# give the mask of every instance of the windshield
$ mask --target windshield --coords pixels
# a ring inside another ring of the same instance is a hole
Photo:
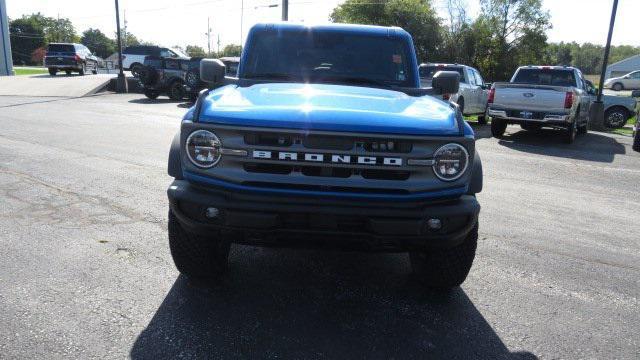
[[[179,57],[186,58],[190,58],[190,56],[185,53],[181,50],[177,48],[172,48],[171,51],[172,51]]]
[[[432,66],[422,66],[419,68],[420,78],[424,79],[431,80],[438,71],[449,71],[458,72],[460,75],[460,82],[465,82],[465,78],[463,68],[458,66]]]
[[[52,44],[48,45],[48,52],[67,52],[74,53],[75,49],[74,45],[70,44]]]
[[[537,85],[546,85],[567,87],[576,86],[576,80],[573,70],[549,69],[544,69],[533,68],[529,69],[520,69],[512,81],[514,83]]]
[[[243,69],[242,78],[261,78],[310,82],[317,82],[367,84],[389,86],[413,86],[413,74],[410,70],[410,59],[409,50],[405,42],[399,39],[368,35],[333,33],[283,32],[285,33],[260,33],[255,35]]]

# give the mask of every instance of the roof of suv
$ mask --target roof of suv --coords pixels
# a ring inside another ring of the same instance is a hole
[[[330,23],[328,24],[312,25],[300,23],[280,22],[273,23],[258,23],[251,29],[277,29],[281,30],[302,31],[306,30],[311,31],[324,31],[331,32],[331,31],[364,34],[391,35],[396,34],[403,36],[411,36],[405,30],[399,27],[390,27],[371,25],[348,24]]]

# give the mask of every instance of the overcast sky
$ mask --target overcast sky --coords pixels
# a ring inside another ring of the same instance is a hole
[[[210,18],[213,31],[212,50],[215,50],[218,34],[222,45],[230,43],[238,43],[255,22],[279,21],[281,12],[279,7],[269,9],[268,5],[279,4],[279,0],[120,0],[121,12],[125,11],[129,31],[141,39],[168,46],[194,44],[207,48],[207,18]],[[550,41],[605,43],[611,8],[613,0],[543,0],[544,8],[550,11],[553,28],[548,34]],[[59,16],[71,18],[79,33],[91,26],[111,35],[115,30],[114,0],[6,0],[8,13],[11,18],[37,12],[53,17]],[[624,44],[640,46],[640,0],[620,0],[617,21],[612,42],[617,45]],[[310,23],[326,22],[332,9],[342,0],[290,0],[290,11],[289,20]],[[467,0],[470,17],[476,16],[479,9],[479,0]],[[446,17],[444,0],[435,0],[436,8],[442,18]],[[244,2],[244,11],[240,10]]]

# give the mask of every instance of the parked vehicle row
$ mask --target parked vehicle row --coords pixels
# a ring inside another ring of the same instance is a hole
[[[64,71],[68,76],[73,72],[77,72],[81,75],[85,75],[89,71],[97,75],[98,67],[98,58],[92,54],[90,50],[85,46],[81,44],[69,43],[50,43],[47,48],[46,54],[44,58],[44,64],[51,76],[55,76],[60,71]]]
[[[590,120],[590,108],[597,95],[595,86],[583,76],[579,69],[562,66],[525,66],[518,69],[509,83],[501,83],[489,84],[485,83],[479,71],[472,67],[460,64],[447,64],[431,63],[420,65],[421,87],[430,87],[432,77],[439,71],[454,71],[460,75],[460,88],[457,94],[446,94],[441,98],[457,104],[465,116],[478,115],[478,124],[485,124],[489,115],[492,119],[492,134],[501,138],[508,124],[519,124],[524,130],[537,130],[543,127],[549,127],[565,130],[565,142],[572,143],[578,133],[586,133]],[[604,95],[605,126],[611,128],[622,128],[636,113],[636,99],[629,97]]]

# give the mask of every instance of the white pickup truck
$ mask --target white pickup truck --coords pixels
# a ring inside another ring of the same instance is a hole
[[[491,127],[492,135],[497,138],[502,138],[508,124],[519,124],[524,130],[535,130],[544,126],[563,130],[565,143],[571,143],[575,140],[576,134],[583,134],[588,131],[589,117],[589,109],[591,100],[584,77],[580,70],[572,67],[554,66],[525,66],[517,69],[509,83],[494,83],[489,93],[488,106],[488,114],[492,119]]]

